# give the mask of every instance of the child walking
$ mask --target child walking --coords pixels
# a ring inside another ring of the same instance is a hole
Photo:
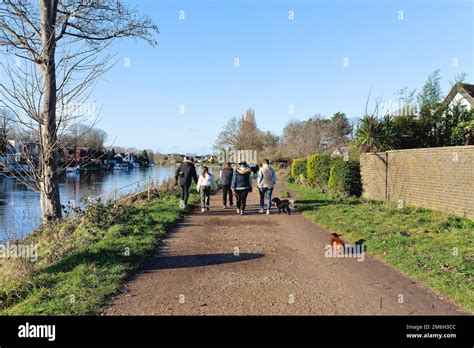
[[[202,212],[209,211],[210,200],[210,196],[211,188],[217,188],[217,185],[215,181],[212,173],[210,173],[208,167],[204,166],[198,179],[197,187],[197,191],[200,192]]]

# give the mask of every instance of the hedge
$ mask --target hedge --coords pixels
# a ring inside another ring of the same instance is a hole
[[[338,157],[338,158],[333,159],[331,166],[328,187],[329,192],[337,196],[345,197],[350,196],[355,196],[359,197],[362,193],[362,188],[360,170],[360,163],[354,160],[346,161],[342,158]]]
[[[291,171],[291,175],[295,178],[297,178],[301,176],[301,175],[306,178],[307,170],[307,160],[305,159],[294,159],[292,162]]]
[[[322,153],[308,156],[307,167],[307,177],[309,184],[318,188],[323,192],[327,192],[327,187],[330,174],[331,162],[331,157],[329,154]]]

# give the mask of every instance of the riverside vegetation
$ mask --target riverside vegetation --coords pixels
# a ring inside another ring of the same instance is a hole
[[[153,189],[149,202],[146,194],[123,200],[119,203],[99,203],[88,206],[75,216],[53,225],[44,226],[19,243],[37,245],[38,255],[36,263],[28,259],[14,258],[0,258],[0,315],[83,315],[95,313],[108,297],[117,292],[125,279],[139,267],[159,243],[162,238],[183,215],[185,211],[179,207],[179,195],[171,182]],[[190,203],[197,201],[197,195],[194,191],[190,198]]]

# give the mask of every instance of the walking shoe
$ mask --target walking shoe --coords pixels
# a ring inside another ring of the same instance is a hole
[[[259,213],[261,214],[265,213],[264,212],[263,208],[260,208]]]
[[[242,216],[244,215],[244,211],[242,209],[240,212],[241,217]]]
[[[223,209],[226,209],[228,207],[225,205],[224,204]]]
[[[266,215],[270,215],[270,210],[267,210],[266,213]]]
[[[240,209],[237,209],[237,214],[240,214]]]
[[[206,206],[206,210],[209,211],[210,210],[209,206]]]
[[[203,214],[205,212],[205,208],[203,208],[201,210]]]

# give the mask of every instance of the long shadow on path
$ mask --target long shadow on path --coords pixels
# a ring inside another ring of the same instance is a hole
[[[167,256],[165,255],[156,257],[148,264],[144,268],[144,272],[160,269],[166,269],[187,268],[207,266],[239,262],[251,260],[260,258],[264,256],[264,254],[258,253],[241,253],[237,256],[232,253],[227,253],[223,254],[201,254],[185,255]]]

